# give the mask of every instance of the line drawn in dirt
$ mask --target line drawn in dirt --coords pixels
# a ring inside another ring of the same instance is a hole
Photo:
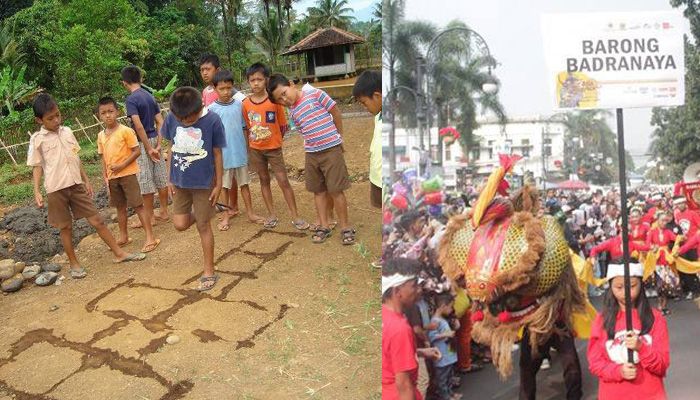
[[[254,252],[242,249],[249,243],[266,235],[287,236],[291,238],[299,238],[307,236],[300,232],[280,232],[262,229],[239,245],[227,251],[216,259],[215,267],[235,254],[240,253],[255,257],[260,261],[251,271],[227,271],[217,270],[218,274],[228,275],[234,279],[222,287],[220,294],[215,296],[186,288],[167,288],[147,283],[137,282],[132,278],[118,284],[100,294],[86,304],[84,309],[89,313],[100,313],[116,320],[110,326],[94,333],[91,339],[84,343],[67,340],[64,336],[57,336],[52,329],[41,328],[26,332],[21,338],[11,345],[11,355],[7,358],[0,358],[0,368],[13,361],[25,351],[36,344],[45,343],[56,348],[66,348],[82,354],[81,366],[40,394],[31,393],[14,388],[7,382],[0,380],[0,392],[4,391],[18,400],[55,400],[50,394],[69,378],[81,372],[106,366],[127,376],[154,379],[168,391],[159,399],[164,400],[181,399],[194,388],[194,382],[187,380],[172,382],[157,372],[146,362],[145,357],[154,353],[165,344],[166,340],[173,328],[167,323],[168,319],[182,309],[203,300],[207,299],[222,303],[240,303],[258,311],[271,312],[267,308],[251,300],[226,300],[229,293],[241,282],[246,279],[257,279],[257,272],[270,262],[276,259],[286,251],[293,241],[289,239],[271,252]],[[99,303],[118,289],[146,288],[174,292],[181,296],[174,304],[147,318],[130,314],[123,310],[99,310]],[[125,356],[114,350],[95,346],[97,342],[114,335],[133,321],[138,322],[150,332],[163,335],[152,340],[145,346],[136,350],[140,358]],[[274,319],[257,328],[249,335],[237,340],[227,340],[219,336],[215,332],[203,329],[195,329],[191,332],[201,343],[228,341],[237,343],[234,350],[255,347],[255,340],[271,326],[284,318],[290,306],[281,303]],[[181,283],[185,286],[197,280],[199,273]]]

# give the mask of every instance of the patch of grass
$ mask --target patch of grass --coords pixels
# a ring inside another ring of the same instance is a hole
[[[320,280],[324,280],[328,282],[332,281],[332,277],[338,269],[334,266],[316,266],[313,271],[315,277]]]
[[[355,248],[362,258],[366,259],[370,256],[370,252],[368,248],[364,243],[365,242],[359,242],[354,245]]]
[[[287,365],[293,357],[296,350],[293,341],[288,337],[280,341],[278,341],[276,346],[273,347],[268,350],[268,357],[272,360],[282,364],[283,365]]]
[[[22,203],[33,199],[33,184],[29,182],[23,182],[23,183],[8,185],[0,185],[0,200],[4,203],[8,204],[17,203]]]
[[[351,279],[350,278],[347,274],[346,272],[340,272],[339,275],[338,280],[338,284],[341,285],[347,285],[351,283]]]
[[[83,166],[85,170],[85,172],[88,176],[89,177],[101,176],[102,172],[102,166],[98,163],[84,163]]]
[[[366,340],[366,337],[362,336],[357,332],[353,332],[351,336],[347,339],[344,347],[346,352],[351,355],[358,355],[363,353]]]
[[[16,165],[9,163],[3,163],[0,167],[0,185],[4,186],[10,184],[17,183],[26,180],[30,180],[32,176],[32,168],[24,164],[20,164]]]
[[[370,394],[368,398],[366,399],[371,400],[381,400],[381,392],[376,392],[371,394]]]
[[[98,154],[97,145],[96,143],[90,143],[89,142],[81,144],[81,149],[79,153],[80,159],[84,162],[95,161],[99,161],[100,154]]]

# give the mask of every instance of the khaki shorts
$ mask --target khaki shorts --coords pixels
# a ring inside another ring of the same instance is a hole
[[[377,186],[370,182],[370,202],[372,207],[378,208],[382,208],[383,199],[382,192],[382,188]]]
[[[83,218],[89,218],[99,213],[92,200],[88,195],[84,184],[77,184],[48,194],[48,223],[58,229],[63,229],[71,225],[73,219],[77,220]]]
[[[188,189],[175,187],[175,193],[173,197],[173,213],[177,215],[188,214],[193,212],[194,216],[197,221],[204,221],[208,222],[215,214],[215,208],[210,205],[209,197],[212,191],[211,189]]]
[[[159,161],[155,162],[152,160],[146,151],[143,143],[139,142],[141,154],[137,159],[137,164],[139,168],[138,178],[138,182],[140,186],[140,190],[142,194],[151,194],[156,193],[159,189],[166,188],[168,183],[167,178],[166,164],[162,152],[161,152]],[[158,141],[157,137],[147,139],[153,148],[158,145]]]
[[[286,167],[282,150],[281,148],[268,150],[261,150],[250,148],[249,153],[249,165],[253,170],[259,174],[263,171],[267,172],[270,167],[275,174],[279,172],[286,173]]]
[[[143,198],[140,191],[140,187],[135,173],[127,176],[110,179],[109,182],[110,206],[117,208],[121,208],[130,207],[135,209],[143,205]]]
[[[235,177],[238,187],[240,187],[250,184],[250,177],[248,169],[248,166],[237,167],[239,168],[224,169],[222,178],[223,182],[222,187],[227,189],[231,189],[232,185],[232,178]]]
[[[342,144],[319,152],[307,152],[305,159],[305,182],[307,190],[314,193],[320,193],[324,192],[337,193],[349,189],[351,184],[344,158]]]

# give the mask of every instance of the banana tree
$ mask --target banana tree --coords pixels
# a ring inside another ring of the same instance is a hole
[[[25,103],[41,90],[32,82],[26,82],[24,76],[26,70],[26,66],[21,67],[18,72],[14,70],[9,66],[5,66],[0,72],[0,96],[3,108],[6,108],[8,113],[11,114],[15,112],[15,106]]]

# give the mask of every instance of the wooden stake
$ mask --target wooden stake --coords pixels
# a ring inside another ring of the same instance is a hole
[[[0,145],[2,145],[4,149],[5,149],[12,160],[15,166],[16,164],[17,166],[17,162],[16,160],[10,151],[8,147],[6,147],[4,143],[0,138]]]
[[[75,119],[86,137],[92,145],[93,142],[87,133],[85,129],[82,124],[76,116]]]

